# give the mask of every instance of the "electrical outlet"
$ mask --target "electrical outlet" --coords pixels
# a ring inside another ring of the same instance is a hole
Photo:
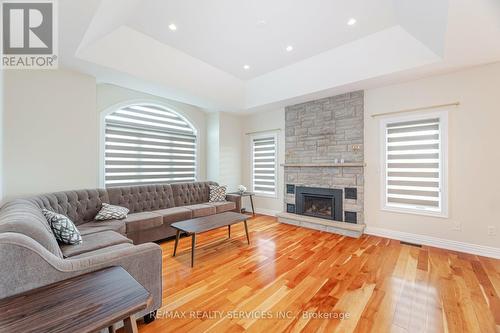
[[[452,226],[452,230],[455,231],[460,231],[462,230],[461,223],[457,221],[454,221]]]
[[[491,236],[496,236],[497,232],[496,231],[496,227],[494,226],[488,226],[488,235]]]

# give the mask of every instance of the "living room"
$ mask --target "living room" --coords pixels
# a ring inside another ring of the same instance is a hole
[[[498,172],[500,132],[500,4],[494,0],[374,1],[231,1],[46,0],[35,2],[3,1],[0,141],[0,332],[230,332],[235,331],[322,332],[500,332],[500,176]]]

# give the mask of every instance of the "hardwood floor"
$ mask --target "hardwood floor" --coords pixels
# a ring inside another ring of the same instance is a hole
[[[429,247],[402,245],[399,241],[365,235],[360,240],[277,223],[274,217],[258,216],[249,221],[251,245],[247,246],[243,225],[232,226],[231,240],[227,240],[227,227],[198,235],[195,268],[190,268],[190,238],[181,238],[176,258],[172,257],[174,241],[163,242],[163,306],[154,322],[139,327],[140,333],[166,332],[382,332],[500,332],[500,260],[493,259]]]

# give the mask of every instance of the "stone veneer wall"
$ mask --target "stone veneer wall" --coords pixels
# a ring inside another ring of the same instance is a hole
[[[363,90],[344,94],[286,107],[285,114],[285,164],[315,164],[334,163],[335,159],[344,159],[344,163],[363,163],[364,159],[363,148],[363,137],[364,95]],[[364,219],[363,209],[364,181],[363,175],[364,171],[363,167],[337,167],[285,166],[285,212],[287,203],[295,204],[295,195],[286,193],[286,184],[306,186],[336,188],[343,189],[347,187],[357,187],[357,200],[343,198],[344,211],[357,212],[357,223],[363,223]],[[356,149],[355,145],[359,145],[360,150]]]

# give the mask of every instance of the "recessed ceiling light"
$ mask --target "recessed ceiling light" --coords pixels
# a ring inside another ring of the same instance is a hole
[[[292,45],[288,45],[286,48],[286,49],[287,52],[291,52],[293,50],[293,46]]]
[[[249,70],[250,68],[250,66],[249,65],[245,65],[243,66],[244,70]]]
[[[173,23],[169,24],[168,28],[172,31],[176,31],[177,30],[177,26]]]
[[[267,24],[267,21],[263,19],[260,20],[256,22],[257,26],[263,26]]]
[[[354,18],[350,18],[347,23],[347,24],[351,26],[356,24],[357,20]]]

